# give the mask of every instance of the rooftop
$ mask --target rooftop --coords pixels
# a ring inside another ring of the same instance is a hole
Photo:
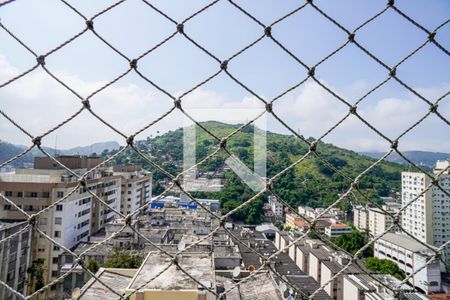
[[[119,295],[114,294],[111,290],[104,286],[107,285],[120,294],[124,293],[126,288],[131,281],[133,275],[136,270],[134,269],[108,269],[100,268],[96,275],[100,279],[105,285],[104,285],[98,281],[92,278],[84,285],[81,291],[79,300],[83,300],[114,299],[119,299]]]
[[[307,275],[289,275],[285,277],[291,284],[297,287],[301,287],[301,290],[307,294],[311,294],[319,288],[320,288],[320,284],[317,282],[311,277]],[[320,290],[313,299],[316,300],[330,300],[332,299],[324,290]]]
[[[171,290],[198,290],[198,283],[193,280],[184,273],[178,269],[176,265],[172,263],[171,258],[158,252],[150,252],[145,259],[142,265],[129,285],[128,289],[134,289],[143,290],[148,289]],[[214,271],[212,263],[211,255],[206,253],[186,253],[178,257],[178,265],[194,278],[206,285],[211,285],[214,281]]]
[[[330,227],[335,228],[349,228],[351,227],[346,224],[342,223],[332,223],[330,226]]]
[[[229,291],[226,295],[226,300],[282,300],[283,298],[275,282],[268,273],[260,273],[252,276],[249,280],[245,280],[241,281],[239,287]],[[217,276],[217,282],[222,284],[226,290],[230,289],[235,282],[227,277]]]
[[[405,249],[409,250],[413,252],[421,252],[423,251],[430,252],[431,250],[420,243],[416,241],[412,238],[406,235],[391,233],[387,233],[379,239],[396,245]],[[428,245],[430,248],[434,249],[435,247]]]

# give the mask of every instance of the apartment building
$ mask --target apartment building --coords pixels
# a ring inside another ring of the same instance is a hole
[[[330,225],[325,227],[325,231],[324,231],[327,236],[331,238],[338,237],[342,235],[352,233],[352,229],[349,225],[342,223],[331,223]]]
[[[401,281],[390,275],[384,275],[372,274],[372,276],[364,274],[352,274],[344,276],[343,283],[343,299],[348,300],[385,300],[404,299],[425,300],[429,298],[422,294],[415,292],[409,285],[405,284],[401,285]],[[397,291],[400,295],[395,295],[393,291]],[[372,277],[376,278],[377,280],[373,279]]]
[[[86,241],[91,234],[103,228],[105,224],[115,219],[117,215],[114,211],[120,210],[120,200],[121,176],[114,176],[110,173],[101,170],[88,174],[86,184],[83,188],[75,189],[78,183],[77,178],[48,158],[37,158],[34,164],[42,169],[17,169],[15,173],[0,174],[0,193],[10,200],[29,215],[39,213],[37,220],[37,227],[42,233],[35,230],[32,237],[31,263],[42,263],[44,282],[49,282],[57,278],[60,274],[59,256],[62,250],[59,246],[49,241],[46,235],[65,247],[70,249],[82,241]],[[101,163],[101,159],[84,157],[58,157],[62,163],[73,168],[74,173],[84,174],[87,168],[91,168]],[[28,216],[19,211],[10,203],[0,197],[0,220],[11,221],[27,220]],[[103,200],[104,204],[94,197],[91,193]],[[30,281],[31,291],[34,287],[34,283]]]
[[[0,241],[9,238],[7,241],[0,243],[0,280],[15,290],[23,294],[27,294],[27,287],[26,282],[28,275],[26,272],[30,265],[31,251],[31,239],[32,235],[30,227],[27,228],[27,222],[18,222],[8,223],[0,222]],[[10,292],[7,288],[0,284],[0,299],[9,300],[14,300],[19,299],[15,294]]]
[[[391,228],[393,221],[392,215],[396,214],[399,210],[401,205],[396,203],[389,203],[382,206],[382,209],[375,207],[366,207],[359,205],[353,206],[353,223],[356,228],[362,231],[367,231],[373,236],[377,236],[388,230],[394,231],[396,228]],[[386,211],[387,213],[383,212]]]
[[[368,208],[364,206],[360,205],[356,205],[354,206],[353,207],[353,223],[356,228],[362,231],[367,230],[369,227],[369,219]]]
[[[269,196],[268,199],[268,201],[270,208],[274,215],[276,219],[281,219],[283,218],[283,214],[284,208],[283,204],[278,201],[275,196]]]
[[[410,280],[410,283],[426,293],[439,292],[441,289],[441,282],[440,263],[436,260],[428,264],[427,263],[432,257],[435,252],[406,235],[387,233],[375,242],[374,251],[374,256],[381,259],[388,259],[393,261],[404,271],[407,276],[419,270]],[[435,248],[430,245],[431,248],[435,249]],[[423,268],[424,264],[427,266]]]
[[[298,213],[304,217],[310,220],[316,219],[321,220],[333,220],[336,222],[345,219],[345,212],[338,208],[330,208],[325,212],[326,208],[314,208],[306,206],[299,206],[298,209]]]
[[[293,213],[286,213],[285,218],[285,226],[287,227],[294,228],[296,226],[295,223],[297,221],[299,221],[303,219],[297,215]]]
[[[442,190],[435,186],[425,192],[424,191],[431,184],[431,180],[425,173],[411,172],[402,172],[402,206],[409,205],[403,212],[402,217],[402,227],[407,231],[425,243],[439,247],[450,239],[450,197],[445,194]],[[434,170],[435,175],[442,173],[439,177],[438,181],[440,185],[445,191],[450,192],[450,161],[438,161]],[[450,264],[450,246],[444,249],[445,260]]]
[[[143,170],[141,165],[115,165],[113,168],[113,175],[122,177],[121,184],[121,191],[120,210],[122,214],[129,214],[134,212],[141,207],[148,201],[151,199],[152,183],[152,174]]]
[[[399,209],[394,209],[391,207],[386,205],[382,205],[382,210],[378,208],[370,208],[368,212],[369,226],[369,232],[372,236],[376,236],[380,235],[386,231],[393,231],[396,229],[392,227],[394,220],[389,214],[393,215],[397,213]],[[387,213],[383,212],[384,209]]]

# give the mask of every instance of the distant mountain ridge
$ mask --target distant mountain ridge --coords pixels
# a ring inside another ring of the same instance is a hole
[[[418,165],[424,166],[428,168],[433,168],[438,160],[450,160],[450,154],[448,153],[437,152],[419,151],[402,151],[405,157],[412,161],[414,163]],[[408,164],[408,162],[403,159],[398,153],[394,152],[386,158],[388,161],[397,163],[402,164]],[[386,153],[380,152],[360,152],[360,154],[366,156],[377,159],[381,158]]]
[[[92,144],[87,146],[83,146],[67,149],[57,149],[56,152],[54,148],[44,147],[42,148],[51,155],[57,154],[58,155],[89,155],[94,154],[101,155],[103,151],[108,150],[108,151],[120,149],[121,145],[114,141],[108,141],[106,142],[101,142]],[[0,163],[4,162],[25,150],[28,147],[21,145],[16,145],[0,140]],[[38,149],[33,149],[33,150],[20,158],[12,162],[11,165],[15,167],[21,167],[25,164],[33,163],[33,158],[39,156],[43,156],[42,152]]]

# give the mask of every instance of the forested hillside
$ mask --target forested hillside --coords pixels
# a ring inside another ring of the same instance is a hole
[[[280,177],[274,183],[274,191],[292,206],[307,205],[315,207],[326,206],[338,199],[339,195],[349,188],[350,182],[313,156],[309,156],[305,160],[298,164]],[[179,129],[154,138],[149,138],[137,142],[138,148],[169,172],[174,175],[182,170],[183,146],[183,130]],[[307,144],[293,136],[267,132],[267,177],[272,177],[279,172],[297,160],[309,150]],[[387,196],[399,191],[402,166],[391,162],[384,162],[374,168],[361,180],[359,187],[366,195],[375,201],[379,201],[379,196]],[[374,162],[375,160],[352,151],[339,148],[330,144],[320,143],[317,147],[317,152],[329,162],[350,178],[354,178]],[[227,212],[254,195],[253,191],[240,181],[238,177],[231,171],[226,171],[224,175],[225,179],[225,186],[220,192],[214,193],[197,192],[196,196],[216,198],[222,201],[223,212]],[[253,127],[246,127],[243,131],[238,133],[228,140],[227,145],[228,149],[242,160],[251,170],[253,165]],[[154,193],[159,193],[164,189],[159,182],[167,177],[132,151],[126,151],[116,159],[118,163],[141,163],[148,169],[154,172]],[[217,148],[219,142],[198,127],[197,129],[196,149],[198,162]],[[266,200],[266,195],[238,213],[233,217],[252,223],[258,223],[260,219],[262,203]],[[197,169],[201,172],[222,170],[227,154],[222,150],[217,156],[208,160]],[[204,126],[218,137],[223,137],[236,129],[238,125],[231,125],[215,122],[205,122]],[[101,154],[106,158],[118,150],[113,151],[105,151]],[[355,193],[359,201],[364,201],[363,197]],[[352,196],[350,201],[358,201]],[[348,202],[342,204],[348,207]]]

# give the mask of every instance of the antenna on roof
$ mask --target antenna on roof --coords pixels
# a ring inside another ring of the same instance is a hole
[[[241,270],[239,266],[237,266],[233,269],[232,276],[233,274],[233,278],[235,278],[239,277],[239,276],[241,272]]]
[[[177,247],[178,251],[183,251],[185,249],[186,245],[184,241],[182,240],[178,243]]]

